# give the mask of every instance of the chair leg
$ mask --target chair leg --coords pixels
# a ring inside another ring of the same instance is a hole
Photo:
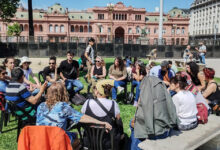
[[[0,125],[0,133],[2,133],[3,124],[5,116],[5,111],[3,111],[1,112]]]
[[[4,126],[7,126],[7,124],[10,118],[9,119],[10,114],[7,112],[5,112],[4,121]]]
[[[18,121],[17,134],[17,143],[18,141],[19,136],[22,126],[21,128],[22,124],[22,120],[19,118],[18,117]]]

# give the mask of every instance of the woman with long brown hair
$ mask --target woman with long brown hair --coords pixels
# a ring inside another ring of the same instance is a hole
[[[85,123],[103,124],[107,127],[106,128],[111,130],[111,128],[112,128],[110,124],[106,122],[102,122],[76,111],[68,104],[69,100],[68,92],[67,91],[64,84],[63,83],[55,82],[48,89],[46,97],[46,102],[41,103],[38,107],[37,112],[37,119],[36,124],[38,125],[57,126],[65,130],[68,136],[70,137],[71,143],[73,143],[76,138],[76,136],[74,133],[66,131],[67,125],[67,119],[73,121],[76,125],[78,122]]]

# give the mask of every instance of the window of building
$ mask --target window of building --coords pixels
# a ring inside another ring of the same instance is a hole
[[[60,11],[62,11],[62,8],[60,8]]]
[[[182,27],[182,32],[183,36],[185,33],[185,29],[186,28]]]
[[[175,28],[173,28],[172,27],[171,32],[172,35],[175,34]]]
[[[136,29],[136,34],[140,34],[141,32],[141,30],[139,26],[137,26]]]
[[[177,29],[176,34],[180,34],[180,28],[178,26]]]
[[[72,20],[74,17],[75,16],[72,16]]]
[[[80,19],[83,19],[83,16],[80,16]]]
[[[22,24],[20,26],[20,30],[23,31],[24,31],[24,28]]]
[[[43,28],[41,24],[39,27],[39,31],[42,32],[43,32]]]
[[[132,34],[132,29],[130,28],[128,28],[128,34]]]
[[[80,26],[80,32],[83,32],[83,26]]]
[[[109,26],[108,31],[108,33],[111,33],[111,28]]]
[[[54,8],[51,8],[51,12],[53,9]]]
[[[75,29],[73,25],[71,25],[71,32],[75,32]]]
[[[22,13],[21,15],[22,19],[24,16]]]
[[[154,28],[154,34],[157,34],[157,28]]]
[[[140,21],[141,19],[141,15],[135,15],[135,21]]]
[[[101,26],[103,25],[99,26],[99,32],[102,33],[103,33],[103,26]]]
[[[59,31],[59,26],[57,25],[55,25],[55,32],[58,33]]]
[[[91,34],[92,30],[92,27],[90,25],[89,27],[89,31]]]
[[[166,28],[163,28],[162,33],[162,34],[166,34]]]
[[[64,30],[64,25],[61,25],[60,28],[60,30],[63,34]]]
[[[51,24],[49,27],[49,32],[53,32],[53,26]]]
[[[89,19],[91,19],[91,16],[89,16]]]
[[[104,20],[104,14],[98,14],[98,20]]]

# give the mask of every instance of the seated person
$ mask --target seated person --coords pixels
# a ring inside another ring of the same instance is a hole
[[[124,89],[120,86],[125,86],[126,84],[127,73],[126,68],[124,65],[123,61],[121,57],[117,57],[114,61],[114,64],[110,66],[109,71],[109,78],[114,80],[114,86],[112,90],[112,99],[115,100],[117,99],[117,87],[119,90],[119,92],[123,90]]]
[[[217,103],[219,106],[220,98],[220,92],[218,88],[218,85],[214,79],[215,73],[214,69],[210,68],[204,68],[203,70],[205,77],[205,79],[207,83],[207,85],[205,89],[202,94],[205,99],[206,99],[208,104],[212,107],[216,105]]]
[[[141,80],[145,77],[146,73],[145,66],[144,68],[144,63],[140,60],[138,60],[135,65],[135,66],[132,70],[132,74],[134,75],[132,75],[134,80],[132,82],[132,86],[136,87],[136,93],[134,102],[134,106],[137,106],[137,103],[139,98],[140,92],[140,88]]]
[[[7,75],[7,79],[10,80],[11,78],[11,71],[14,69],[15,65],[15,59],[12,57],[7,57],[9,58],[5,58],[4,62],[3,60],[3,65],[6,69]]]
[[[37,119],[36,124],[38,125],[51,126],[57,126],[65,130],[70,139],[72,144],[73,144],[75,139],[76,139],[76,134],[66,131],[67,127],[67,121],[68,119],[72,121],[77,124],[79,122],[83,123],[87,123],[104,124],[106,128],[111,130],[111,125],[108,124],[110,123],[99,121],[89,116],[81,114],[81,113],[75,110],[68,104],[69,98],[67,91],[63,83],[59,82],[54,82],[48,89],[46,98],[47,98],[46,102],[41,103],[38,107],[37,112]]]
[[[6,91],[6,88],[8,84],[7,77],[6,78],[7,74],[5,67],[1,66],[0,67],[0,92],[4,93],[5,95]]]
[[[28,66],[30,66],[31,62],[28,57],[25,56],[21,58],[20,67],[21,68],[23,69],[25,77],[24,79],[24,83],[25,85],[29,90],[32,94],[32,95],[36,95],[39,91],[40,83],[37,77],[33,74],[32,69]],[[37,84],[32,83],[30,80],[30,75],[33,78],[36,83]]]
[[[12,70],[11,75],[11,80],[6,88],[6,94],[5,99],[12,102],[17,105],[17,106],[22,108],[26,111],[29,112],[30,116],[35,116],[36,111],[34,105],[38,103],[44,91],[47,86],[47,82],[44,83],[40,88],[40,90],[37,95],[33,96],[32,96],[30,92],[23,83],[24,81],[24,73],[22,69],[20,68],[16,68]],[[24,114],[20,111],[16,111],[15,113],[19,116],[23,115]],[[24,117],[23,120],[26,120],[27,118],[28,117]]]
[[[114,140],[119,141],[121,136],[123,133],[123,127],[122,123],[119,130],[119,128],[115,126],[115,122],[111,119],[114,118],[120,121],[120,110],[118,104],[117,105],[116,101],[107,99],[106,97],[109,97],[111,94],[111,90],[113,86],[113,80],[110,80],[106,79],[108,80],[102,80],[97,83],[93,91],[96,98],[94,99],[90,99],[85,102],[81,110],[82,113],[97,119],[97,120],[110,122],[109,123],[115,131],[115,138],[120,138]],[[108,144],[106,142],[105,149],[106,148]],[[104,107],[105,109],[102,108]]]
[[[91,70],[91,74],[92,88],[96,85],[97,81],[102,80],[100,79],[105,79],[106,75],[106,69],[104,60],[99,56],[97,56],[95,61],[95,65],[92,66]]]
[[[53,56],[49,58],[49,66],[45,67],[43,71],[43,73],[45,77],[48,82],[48,86],[49,86],[53,83],[57,81],[59,79],[58,76],[59,78],[59,73],[58,69],[56,65],[56,58],[57,57]]]
[[[168,61],[162,61],[160,67],[161,65],[161,68],[158,73],[158,78],[159,78],[165,83],[167,87],[169,87],[170,81],[171,78],[175,76],[175,73],[169,68],[169,64]]]
[[[75,60],[73,60],[74,54],[73,52],[68,51],[67,54],[67,60],[62,61],[59,67],[60,69],[60,76],[65,83],[65,85],[71,97],[73,97],[74,93],[80,92],[84,87],[80,80],[79,79],[79,65],[77,61]],[[75,87],[77,88],[73,89],[75,85]]]
[[[189,45],[187,45],[186,50],[185,48],[183,56],[184,62],[185,65],[188,61],[188,60],[192,61],[192,57],[193,57],[191,52],[190,51],[191,46]]]
[[[189,130],[194,128],[197,127],[197,113],[198,113],[196,104],[196,100],[192,93],[189,91],[185,90],[185,89],[187,86],[187,78],[186,76],[182,76],[179,74],[172,78],[171,77],[170,89],[178,93],[172,97],[175,106],[177,115],[180,121],[180,125],[179,123],[178,128],[180,130]]]
[[[168,62],[169,64],[169,68],[175,73],[179,72],[178,71],[178,69],[174,63],[173,65],[173,62],[169,60]]]
[[[146,74],[149,75],[150,74],[150,70],[157,65],[156,64],[155,62],[150,62],[149,60],[149,64],[146,65]],[[157,72],[158,72],[160,68],[159,68]],[[151,74],[152,75],[153,75],[152,71]]]
[[[203,72],[201,71],[199,71],[199,66],[194,62],[188,62],[186,65],[186,72],[190,75],[191,79],[195,86],[197,86],[199,90],[200,91],[204,90],[205,86],[206,86],[205,83],[205,77]]]
[[[138,144],[144,140],[147,139],[154,140],[167,138],[170,134],[173,128],[177,127],[179,122],[175,107],[173,103],[172,99],[167,91],[166,85],[162,83],[162,82],[159,78],[152,76],[147,76],[142,80],[141,87],[141,91],[136,112],[135,114],[135,118],[131,121],[130,125],[131,131],[131,145],[130,149],[133,150],[140,150],[140,148],[138,148]]]

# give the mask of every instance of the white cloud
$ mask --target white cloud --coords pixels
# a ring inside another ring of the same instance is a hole
[[[20,0],[20,3],[24,8],[28,8],[28,5],[27,0]]]

